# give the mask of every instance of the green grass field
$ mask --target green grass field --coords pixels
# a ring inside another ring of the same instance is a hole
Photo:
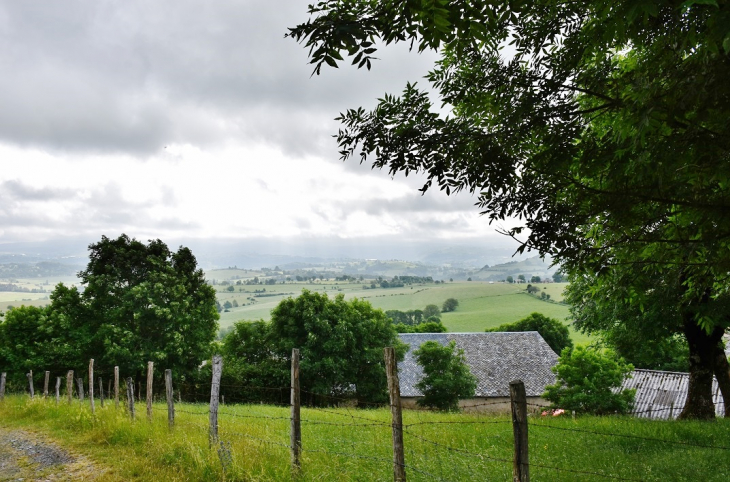
[[[424,308],[427,304],[435,304],[440,307],[447,298],[455,298],[460,301],[457,311],[442,314],[442,322],[450,332],[477,332],[506,323],[515,322],[535,311],[565,322],[569,315],[568,307],[558,303],[544,301],[525,293],[525,284],[490,283],[484,282],[461,282],[407,286],[403,288],[373,289],[363,290],[363,283],[333,283],[324,282],[311,284],[298,283],[263,286],[234,286],[235,292],[217,291],[220,303],[236,300],[241,306],[221,314],[221,327],[226,327],[239,320],[270,320],[270,311],[286,296],[298,296],[303,289],[327,293],[331,298],[342,292],[347,299],[355,297],[367,300],[376,308],[405,311]],[[565,283],[545,283],[537,286],[551,296],[552,300],[561,301]],[[590,338],[571,329],[571,336],[576,343],[586,343]],[[264,288],[267,294],[279,293],[279,296],[254,297],[254,290]]]
[[[107,470],[104,481],[291,481],[289,438],[289,408],[260,405],[225,405],[220,407],[219,422],[220,443],[209,448],[207,405],[176,404],[176,428],[168,431],[165,405],[155,403],[152,422],[146,421],[144,404],[137,404],[137,420],[131,421],[124,410],[109,404],[92,416],[87,404],[66,404],[14,395],[0,402],[0,429],[25,430],[47,437],[75,453],[85,455]],[[598,481],[615,479],[653,481],[725,481],[730,479],[730,420],[720,418],[715,422],[669,422],[620,417],[543,417],[533,414],[529,419],[529,461],[533,481]],[[511,480],[513,440],[511,420],[508,415],[450,414],[406,410],[403,415],[406,470],[409,481],[447,480],[454,481]],[[296,481],[392,481],[392,460],[389,409],[302,408],[302,467]]]

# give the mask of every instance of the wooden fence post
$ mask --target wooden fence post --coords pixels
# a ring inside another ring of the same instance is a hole
[[[0,401],[4,400],[5,393],[6,377],[6,372],[2,372],[0,375]]]
[[[509,383],[513,427],[514,443],[513,472],[513,482],[529,482],[528,429],[526,395],[524,384],[521,380],[516,380]]]
[[[290,436],[291,454],[292,473],[298,472],[301,467],[300,459],[301,447],[301,429],[300,406],[300,386],[299,369],[300,353],[297,348],[292,349],[291,370],[291,432]]]
[[[48,391],[50,375],[50,371],[45,371],[44,391],[43,396],[45,398],[49,397],[48,396]]]
[[[57,404],[58,404],[60,400],[60,393],[61,377],[56,377],[55,394],[56,405]]]
[[[77,377],[78,394],[80,402],[83,402],[84,398],[84,393],[83,378],[81,377]]]
[[[114,370],[114,388],[115,408],[118,409],[119,407],[119,367],[115,365]]]
[[[100,404],[103,409],[104,406],[104,398],[103,383],[101,375],[99,378],[98,376],[99,388]]]
[[[73,381],[74,376],[74,372],[73,370],[69,370],[67,374],[67,391],[68,403],[70,404],[72,403]]]
[[[148,361],[147,379],[146,388],[146,396],[147,414],[147,418],[150,422],[152,419],[152,404],[153,382],[153,361]]]
[[[220,381],[222,370],[222,359],[221,355],[214,355],[212,361],[212,379],[210,404],[209,427],[209,443],[211,447],[218,442],[218,409],[220,385]]]
[[[128,376],[126,383],[127,389],[127,393],[128,409],[132,420],[136,419],[135,418],[134,395],[134,384],[132,378]]]
[[[29,383],[30,397],[32,399],[34,398],[34,394],[33,375],[32,370],[30,370],[26,375],[28,379]]]
[[[393,459],[394,478],[395,482],[405,482],[406,480],[402,417],[399,382],[397,367],[397,361],[395,351],[393,347],[385,347],[384,352],[392,418]]]
[[[168,411],[168,425],[171,430],[174,425],[174,399],[172,381],[172,374],[171,369],[165,369],[165,377],[166,395]]]
[[[92,415],[96,414],[95,413],[94,390],[94,359],[90,359],[89,364],[88,378],[89,382],[89,394],[90,406]]]

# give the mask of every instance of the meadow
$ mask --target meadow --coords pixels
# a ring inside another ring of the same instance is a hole
[[[488,328],[514,322],[536,312],[568,323],[569,311],[567,306],[560,303],[566,283],[548,283],[536,285],[556,302],[543,301],[526,293],[524,284],[491,283],[474,281],[419,284],[400,288],[389,288],[363,289],[363,282],[343,283],[318,281],[314,283],[290,283],[274,285],[233,285],[234,292],[227,291],[225,286],[216,286],[220,303],[236,300],[239,306],[221,314],[220,327],[224,328],[240,320],[269,320],[271,310],[283,299],[289,296],[296,296],[304,289],[324,293],[332,298],[341,292],[347,300],[355,297],[369,301],[374,307],[386,310],[409,310],[422,309],[429,304],[441,306],[446,299],[455,297],[460,303],[456,311],[442,314],[442,322],[450,332],[481,332]],[[574,331],[570,326],[572,339],[578,343],[587,343],[590,337]],[[266,289],[266,297],[257,297],[254,291]]]
[[[175,428],[168,430],[165,404],[154,403],[152,421],[145,420],[143,403],[137,405],[137,419],[132,422],[124,409],[116,409],[109,401],[92,416],[87,404],[55,402],[37,397],[31,401],[27,395],[10,395],[0,403],[0,427],[6,430],[22,429],[46,437],[77,454],[83,454],[108,470],[103,480],[166,481],[278,481],[291,479],[289,440],[289,407],[257,405],[221,405],[219,416],[220,443],[209,447],[207,405],[176,403]],[[529,419],[530,474],[535,481],[596,481],[612,479],[654,481],[724,481],[730,479],[730,420],[720,419],[714,422],[655,421],[625,417],[542,417],[534,412]],[[434,480],[451,481],[511,480],[512,427],[509,415],[440,413],[408,410],[404,412],[404,438],[408,481]],[[389,409],[328,408],[302,408],[302,465],[296,481],[370,481],[393,480]]]

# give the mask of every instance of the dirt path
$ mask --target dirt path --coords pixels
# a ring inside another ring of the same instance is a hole
[[[59,447],[54,443],[37,434],[21,430],[0,428],[0,481],[48,482],[63,481],[103,481],[107,472],[85,457],[71,453]]]

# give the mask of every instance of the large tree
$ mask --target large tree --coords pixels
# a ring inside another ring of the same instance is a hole
[[[122,234],[117,240],[102,237],[101,241],[89,246],[89,265],[79,274],[84,288],[81,299],[93,330],[89,350],[96,355],[102,365],[118,365],[123,372],[141,377],[148,360],[159,366],[172,369],[181,375],[191,374],[210,353],[210,344],[215,337],[219,317],[215,307],[215,290],[207,284],[194,256],[188,248],[182,247],[176,252],[170,251],[166,244],[159,240],[152,240],[145,244]]]
[[[513,1],[509,2],[326,0],[309,7],[310,20],[290,30],[290,35],[307,46],[317,74],[323,65],[335,66],[348,54],[359,67],[369,67],[380,45],[405,41],[419,49],[438,49],[442,57],[427,77],[443,105],[439,112],[426,91],[409,83],[401,96],[385,95],[374,110],[352,109],[340,115],[343,127],[337,135],[343,160],[354,157],[395,173],[426,172],[424,191],[435,185],[447,193],[463,190],[478,194],[478,205],[491,221],[517,216],[525,222],[505,232],[520,241],[519,251],[534,249],[555,259],[572,275],[607,275],[616,269],[631,269],[645,278],[675,277],[680,288],[673,300],[690,353],[690,387],[683,417],[713,417],[710,389],[719,337],[730,322],[728,311],[715,308],[726,304],[730,266],[730,108],[730,6],[729,2],[660,0],[597,2]]]
[[[401,357],[405,354],[406,347],[399,340],[391,321],[381,310],[373,308],[369,302],[359,299],[345,300],[341,293],[331,300],[327,295],[309,291],[305,289],[300,296],[283,300],[271,313],[271,336],[280,359],[288,360],[294,347],[301,350],[301,381],[303,389],[311,395],[321,395],[339,397],[354,397],[363,402],[382,402],[388,399],[383,352],[383,347],[394,346]],[[324,402],[331,401],[325,397]]]

